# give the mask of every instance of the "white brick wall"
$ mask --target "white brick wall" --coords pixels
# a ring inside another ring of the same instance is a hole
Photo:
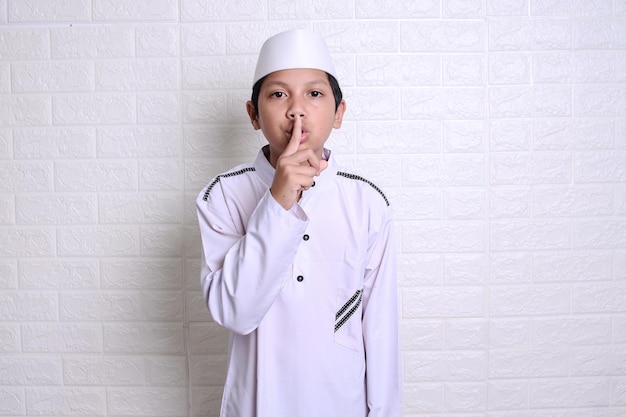
[[[264,139],[250,128],[244,109],[257,52],[264,38],[287,28],[306,27],[323,33],[334,55],[349,108],[344,126],[328,141],[336,156],[384,187],[395,209],[401,298],[405,417],[616,417],[626,415],[626,2],[622,0],[402,0],[387,2],[367,0],[151,0],[0,0],[0,416],[104,416],[217,417],[226,362],[227,334],[209,319],[198,285],[200,246],[193,202],[197,192],[213,175],[254,156]]]

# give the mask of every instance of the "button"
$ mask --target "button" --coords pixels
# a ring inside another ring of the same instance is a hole
[[[303,236],[303,240],[305,241],[308,241],[309,240],[309,236],[310,235],[306,234]]]
[[[314,187],[316,184],[314,180],[311,186],[312,187]]]
[[[301,275],[298,275],[300,276],[296,276],[298,277],[296,278],[298,282],[302,282],[304,279],[305,278]]]

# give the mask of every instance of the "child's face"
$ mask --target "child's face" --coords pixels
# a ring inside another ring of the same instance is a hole
[[[302,117],[302,136],[299,149],[311,149],[321,158],[323,147],[333,128],[340,128],[345,110],[345,102],[342,102],[336,111],[333,93],[326,73],[320,70],[308,69],[291,69],[274,72],[268,75],[263,82],[259,95],[257,115],[251,102],[247,102],[247,109],[253,125],[256,130],[261,129],[269,143],[270,151],[270,162],[275,168],[277,159],[282,153],[290,139],[295,115]]]

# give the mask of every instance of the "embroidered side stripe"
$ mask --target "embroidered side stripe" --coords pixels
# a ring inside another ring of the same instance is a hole
[[[362,290],[357,290],[353,296],[342,306],[336,314],[336,321],[334,331],[337,332],[348,320],[358,309],[362,301]]]
[[[337,171],[337,175],[350,179],[362,181],[366,183],[376,190],[383,198],[387,206],[391,205],[390,204],[387,198],[380,188],[370,181],[358,175]]]
[[[218,175],[208,187],[206,191],[203,196],[203,201],[207,201],[209,195],[212,190],[216,184],[220,182],[222,178],[225,178],[240,175],[249,172],[255,171],[255,167],[249,167],[236,171]]]

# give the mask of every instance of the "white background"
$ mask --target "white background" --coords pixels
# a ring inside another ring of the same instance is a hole
[[[263,40],[282,29],[301,27],[321,32],[334,55],[348,107],[345,125],[327,142],[334,155],[386,190],[396,215],[401,301],[405,417],[616,417],[626,415],[626,2],[622,0],[307,0],[0,0],[0,416],[217,416],[225,368],[227,335],[211,322],[199,291],[199,243],[194,197],[213,176],[238,163],[251,160],[264,141],[247,122],[244,105],[249,96],[256,55]]]

